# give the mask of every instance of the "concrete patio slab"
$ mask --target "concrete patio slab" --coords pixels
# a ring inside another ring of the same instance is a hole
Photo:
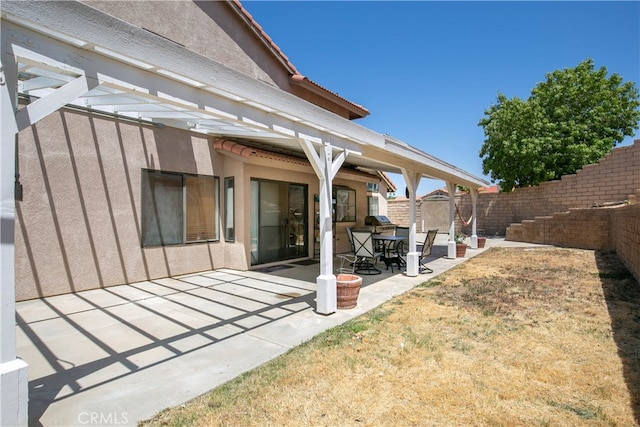
[[[382,270],[382,274],[364,277],[357,307],[327,316],[315,313],[315,281],[320,264],[298,265],[269,273],[217,270],[17,303],[17,325],[18,355],[29,364],[29,425],[36,426],[136,425],[138,421],[150,418],[162,409],[180,404],[212,389],[308,340],[319,333],[364,313],[480,253],[485,249],[469,250],[465,259],[446,259],[446,236],[439,235],[429,265],[435,273],[409,277],[402,272]],[[486,247],[506,245],[502,239],[489,239]],[[524,246],[508,242],[507,246]]]

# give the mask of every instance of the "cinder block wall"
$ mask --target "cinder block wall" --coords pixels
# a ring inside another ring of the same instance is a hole
[[[614,250],[640,282],[640,140],[636,140],[633,145],[614,149],[597,164],[587,165],[575,174],[564,176],[559,180],[544,183],[538,186],[519,189],[511,193],[479,194],[477,200],[477,226],[486,236],[507,235],[507,239],[575,248]],[[402,225],[408,224],[409,201],[400,199],[389,204],[388,216],[395,222]],[[470,195],[455,196],[460,212],[471,213],[472,204]],[[600,205],[627,200],[628,205],[608,208],[593,208]],[[471,226],[463,227],[460,219],[456,217],[456,229],[471,234]]]
[[[640,281],[640,200],[634,204],[612,210],[610,229],[615,250],[618,256],[635,276],[636,280]],[[640,199],[640,192],[638,192],[636,198]]]
[[[640,196],[639,190],[637,196],[632,198],[633,204],[609,208],[584,208],[572,209],[566,213],[549,216],[538,217],[534,220],[526,220],[521,223],[511,225],[507,231],[507,239],[509,240],[576,248],[598,250],[613,250],[640,283],[640,205],[637,201]]]
[[[614,249],[610,228],[610,219],[612,210],[603,208],[589,209],[572,209],[568,212],[551,216],[538,217],[534,220],[526,220],[521,223],[513,224],[507,229],[507,240],[518,241],[567,247],[598,250],[603,249]]]
[[[403,197],[404,198],[393,199],[388,201],[387,206],[387,216],[391,222],[400,226],[409,226],[409,200]],[[416,223],[419,224],[421,223],[421,218],[419,218],[421,210],[420,208],[421,202],[420,198],[416,202],[417,209],[416,210]]]
[[[538,186],[518,189],[509,193],[487,194],[479,194],[477,201],[478,217],[478,227],[484,230],[486,235],[505,235],[508,225],[539,216],[547,216],[568,211],[572,208],[587,208],[604,203],[626,200],[640,188],[640,140],[636,140],[633,145],[614,149],[597,164],[587,165],[575,174],[563,176],[560,180],[547,182]],[[471,212],[471,197],[466,195],[456,197],[456,202],[462,212]],[[462,225],[458,222],[457,229]]]

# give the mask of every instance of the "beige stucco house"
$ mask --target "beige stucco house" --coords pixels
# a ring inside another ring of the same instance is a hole
[[[218,116],[198,113],[173,94],[160,94],[164,84],[159,80],[153,89],[142,88],[143,93],[156,92],[152,98],[105,85],[93,87],[67,105],[19,133],[18,154],[22,198],[17,204],[16,275],[16,298],[21,300],[223,267],[243,270],[259,265],[319,255],[314,200],[318,200],[319,181],[304,154],[272,146],[271,140],[284,138],[277,133],[243,125],[245,118],[236,113],[229,123],[223,123]],[[124,26],[126,20],[148,36],[214,60],[258,82],[311,103],[347,120],[365,116],[367,111],[304,78],[250,18],[240,4],[221,2],[90,2],[86,4],[68,4],[66,8],[91,12]],[[332,183],[338,211],[347,210],[347,215],[335,215],[337,231],[362,219],[373,207],[384,210],[386,182],[380,172],[344,165]],[[27,60],[19,62],[18,87],[20,106],[29,106],[71,79],[65,70],[46,70]],[[343,251],[346,238],[337,238],[333,249]],[[185,81],[188,77],[167,71],[163,74]],[[199,89],[199,84],[188,82],[189,90]],[[367,192],[367,185],[382,191]]]
[[[2,1],[2,77],[0,83],[2,115],[1,261],[2,313],[2,387],[20,389],[25,373],[15,356],[15,301],[219,268],[247,269],[293,259],[318,258],[317,311],[323,315],[335,312],[335,279],[332,255],[348,249],[343,227],[363,224],[365,215],[386,213],[386,191],[395,189],[385,173],[403,173],[413,200],[420,177],[438,178],[452,188],[460,184],[475,189],[488,183],[403,142],[370,130],[353,122],[369,113],[366,108],[343,98],[302,75],[238,2],[151,1],[147,2],[75,1],[50,2]],[[417,275],[415,223],[411,235],[407,274]],[[2,393],[3,424],[15,422],[4,415],[21,411],[5,411],[7,393]]]

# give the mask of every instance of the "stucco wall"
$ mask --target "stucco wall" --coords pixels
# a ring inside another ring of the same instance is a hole
[[[120,19],[169,39],[195,52],[212,59],[253,78],[290,91],[289,77],[284,67],[258,38],[256,34],[249,31],[239,15],[224,1],[219,1],[155,0],[153,1],[81,1],[85,4]]]
[[[61,109],[19,134],[19,172],[24,191],[23,200],[16,203],[16,294],[18,300],[58,294],[221,267],[225,265],[224,243],[217,243],[141,248],[140,209],[142,168],[197,174],[223,176],[222,164],[217,156],[212,155],[211,142],[202,136],[169,128],[162,129],[125,123]]]
[[[214,150],[211,137],[167,127],[160,128],[119,121],[64,109],[50,115],[19,134],[19,172],[24,191],[23,200],[16,203],[16,298],[22,300],[220,268],[245,269],[250,267],[250,223],[251,216],[250,179],[257,178],[308,185],[308,256],[313,256],[313,195],[318,194],[319,180],[308,163],[290,162],[258,157],[247,159]],[[225,242],[223,236],[216,242],[145,248],[141,246],[141,188],[142,168],[219,177],[221,189],[225,176],[235,178],[236,204],[235,242]],[[376,177],[358,172],[340,171],[333,183],[356,189],[358,222],[338,224],[335,246],[348,249],[344,225],[363,225],[367,209],[366,182],[376,182]]]

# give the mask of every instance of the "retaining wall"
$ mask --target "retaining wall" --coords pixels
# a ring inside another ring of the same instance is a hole
[[[636,140],[633,145],[614,149],[598,163],[585,166],[575,174],[563,176],[560,180],[546,182],[534,187],[521,188],[509,193],[482,193],[477,196],[477,227],[486,236],[506,236],[508,240],[512,240],[588,249],[614,250],[640,282],[640,140]],[[389,204],[389,218],[395,223],[408,222],[409,201],[400,200]],[[472,213],[472,203],[470,195],[458,195],[455,201],[461,214],[465,219]],[[471,235],[471,225],[465,227],[457,216],[456,229]],[[417,212],[426,215],[421,209],[422,201],[418,200]],[[448,204],[448,200],[440,203]]]
[[[521,188],[509,193],[479,194],[477,199],[478,225],[488,235],[506,235],[506,229],[511,224],[541,216],[548,216],[569,211],[573,208],[590,208],[597,205],[626,200],[640,188],[640,140],[636,140],[633,145],[614,149],[598,163],[585,166],[575,174],[563,176],[560,180],[546,182],[534,187]],[[471,197],[468,195],[456,196],[456,204],[465,217],[471,211]],[[458,218],[457,229],[462,225]]]

